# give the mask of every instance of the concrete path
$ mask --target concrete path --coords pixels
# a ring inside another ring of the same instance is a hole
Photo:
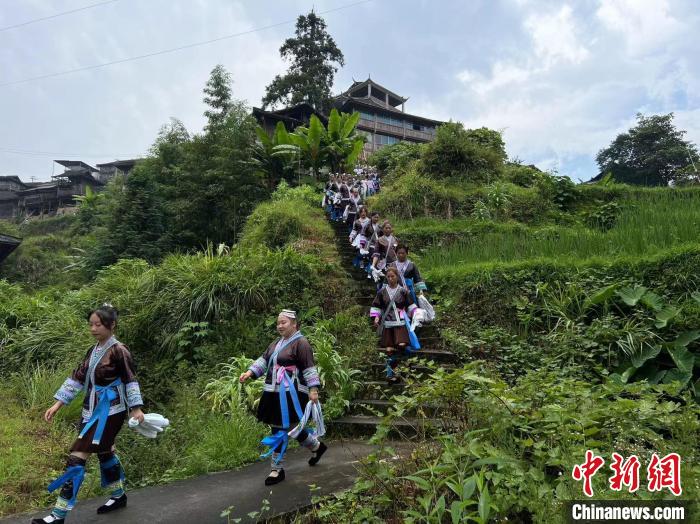
[[[311,496],[331,494],[350,488],[356,478],[358,461],[369,454],[373,448],[364,442],[359,441],[329,442],[329,449],[317,466],[311,467],[306,463],[310,455],[306,449],[296,449],[288,454],[285,459],[286,480],[276,486],[268,487],[264,486],[264,479],[269,472],[269,461],[265,460],[234,471],[222,472],[175,482],[167,485],[150,487],[128,492],[128,507],[110,514],[97,516],[96,510],[107,498],[80,500],[66,520],[67,524],[97,523],[104,524],[118,522],[122,524],[155,523],[171,523],[220,524],[228,521],[220,516],[221,512],[233,505],[230,518],[242,518],[242,522],[252,522],[247,513],[261,510],[264,498],[270,502],[270,510],[262,517],[269,517],[304,507],[311,503]],[[38,513],[15,515],[0,519],[0,524],[30,523],[31,518],[46,516],[47,510]],[[313,483],[322,489],[312,493],[309,487]]]

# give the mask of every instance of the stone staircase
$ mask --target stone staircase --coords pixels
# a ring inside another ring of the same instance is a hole
[[[367,364],[363,370],[364,380],[355,400],[351,402],[350,410],[344,416],[329,423],[334,428],[342,429],[344,434],[373,434],[384,416],[393,405],[392,396],[406,392],[411,386],[403,382],[395,385],[389,385],[385,378],[385,349],[377,346],[376,361]],[[415,354],[402,360],[399,365],[399,371],[402,376],[418,379],[429,376],[435,368],[425,364],[430,361],[444,368],[453,368],[457,362],[457,356],[445,348],[436,326],[428,325],[419,330],[418,334],[422,349]],[[367,277],[365,272],[353,266],[352,262],[355,252],[348,242],[348,226],[340,222],[331,222],[336,234],[337,247],[341,257],[342,266],[353,280],[352,296],[361,307],[369,322],[369,309],[376,292],[375,283]],[[391,431],[406,436],[425,433],[431,427],[444,426],[446,422],[432,416],[440,406],[434,405],[424,405],[419,407],[423,415],[418,418],[417,413],[408,413],[404,416],[393,421]]]

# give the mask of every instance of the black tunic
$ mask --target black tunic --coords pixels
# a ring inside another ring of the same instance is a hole
[[[308,396],[309,388],[320,388],[320,381],[317,369],[314,362],[313,351],[307,339],[302,336],[283,349],[277,356],[277,365],[295,369],[288,372],[297,392],[302,411],[308,402]],[[274,427],[282,427],[282,419],[279,392],[279,386],[274,379],[274,372],[271,359],[279,339],[271,343],[261,357],[256,360],[249,368],[256,378],[265,375],[265,384],[263,393],[258,406],[257,415],[258,420]],[[291,395],[287,391],[287,402],[290,426],[298,423],[299,419],[293,406]]]

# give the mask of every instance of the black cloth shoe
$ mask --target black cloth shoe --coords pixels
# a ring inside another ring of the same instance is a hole
[[[265,486],[269,486],[277,484],[281,482],[285,479],[285,474],[284,469],[280,469],[282,470],[277,470],[279,475],[275,476],[271,475],[273,474],[268,475],[265,480]]]
[[[319,461],[324,453],[326,452],[327,448],[327,446],[322,442],[321,441],[319,447],[316,451],[312,451],[313,455],[308,461],[309,466],[315,466]]]
[[[60,518],[62,519],[57,518],[52,515],[49,515],[43,518],[36,518],[31,521],[31,524],[64,524],[64,519]]]
[[[126,507],[127,503],[127,497],[125,493],[121,497],[117,498],[111,498],[103,505],[98,508],[97,511],[98,514],[103,514],[108,513],[121,508]]]

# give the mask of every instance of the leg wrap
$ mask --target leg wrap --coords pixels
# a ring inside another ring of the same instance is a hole
[[[300,445],[312,451],[318,448],[319,442],[317,438],[313,434],[309,433],[304,429],[297,437],[297,439]]]
[[[276,470],[278,471],[283,469],[284,458],[283,457],[280,461],[280,453],[276,452],[273,452],[271,456],[271,470]]]
[[[121,485],[125,478],[125,474],[121,464],[117,456],[112,452],[108,452],[106,453],[99,453],[98,458],[100,462],[101,484],[103,488],[112,488],[116,487],[121,488]]]
[[[54,511],[57,518],[63,518],[67,512],[72,509],[75,504],[78,492],[84,479],[86,460],[70,454],[67,460],[66,465],[66,469],[63,475],[51,483],[48,487],[50,493],[61,487]]]
[[[283,470],[284,456],[280,457],[281,451],[282,451],[283,443],[279,443],[275,448],[271,456],[271,470]],[[273,434],[284,430],[279,427],[272,427],[271,430]]]
[[[386,367],[387,377],[392,377],[395,375],[394,371],[395,369],[398,365],[398,359],[396,355],[392,354],[387,357],[386,363]]]

